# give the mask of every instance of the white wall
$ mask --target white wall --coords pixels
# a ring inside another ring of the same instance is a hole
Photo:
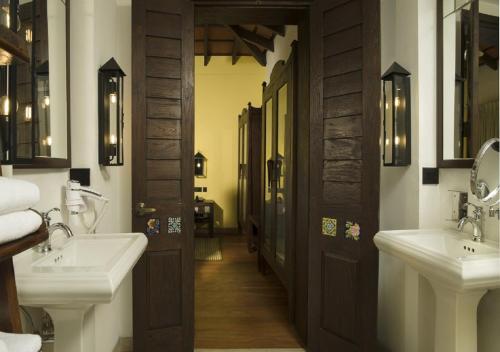
[[[274,42],[274,52],[270,51],[267,51],[266,56],[266,81],[268,82],[275,64],[279,61],[282,60],[286,61],[288,58],[292,50],[292,45],[293,41],[298,40],[298,26],[294,25],[286,25],[285,28],[285,36],[276,35]]]
[[[131,232],[131,226],[131,7],[127,1],[105,0],[78,0],[71,3],[71,150],[73,167],[91,169],[91,187],[101,192],[110,199],[110,205],[98,229],[98,233]],[[115,58],[126,74],[124,107],[125,119],[124,141],[125,145],[125,166],[101,168],[98,163],[98,135],[97,76],[98,68],[111,57]],[[113,303],[109,305],[100,305],[90,312],[95,318],[96,351],[108,352],[112,350],[119,337],[132,336],[132,299],[130,274],[124,281]],[[70,223],[77,233],[83,233],[84,229],[78,219],[69,219],[64,205],[64,187],[69,177],[69,170],[14,170],[14,177],[36,183],[41,189],[41,201],[36,207],[40,212],[56,206],[63,210],[63,220]],[[55,216],[54,221],[61,220]]]
[[[381,229],[396,229],[456,227],[456,222],[447,221],[449,209],[449,190],[468,191],[469,169],[440,169],[440,185],[422,185],[421,167],[436,167],[436,0],[381,0],[382,72],[395,60],[412,73],[412,166],[405,168],[381,168],[381,196],[380,211]],[[426,279],[419,278],[413,270],[406,268],[400,260],[381,253],[379,275],[379,327],[378,336],[381,343],[387,350],[396,352],[411,351],[432,352],[434,304],[434,295]],[[500,290],[489,292],[483,299],[478,309],[479,352],[497,352],[500,341],[497,330],[500,325]],[[484,231],[488,240],[499,242],[499,224],[497,219],[485,217]],[[415,332],[425,337],[416,341]],[[405,326],[406,316],[413,323]],[[474,201],[473,196],[469,193],[469,200]]]

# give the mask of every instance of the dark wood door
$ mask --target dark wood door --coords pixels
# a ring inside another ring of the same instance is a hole
[[[378,253],[373,243],[373,237],[378,229],[379,184],[380,78],[380,4],[378,0],[315,0],[311,9],[311,123],[310,176],[309,319],[308,347],[311,352],[354,351],[376,352],[376,333]]]
[[[185,0],[132,0],[133,90],[133,205],[143,202],[145,215],[140,216],[135,208],[133,214],[133,231],[148,232],[149,243],[146,251],[135,268],[133,274],[134,352],[173,351],[193,351],[194,331],[193,185],[194,181],[193,144],[193,74],[194,46],[193,35],[194,27],[192,2]],[[156,212],[152,213],[146,208],[155,208]]]

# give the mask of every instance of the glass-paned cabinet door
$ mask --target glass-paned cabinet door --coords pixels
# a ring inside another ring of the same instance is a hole
[[[286,84],[278,90],[278,105],[277,148],[277,154],[275,160],[276,183],[276,261],[284,266],[285,261],[286,245],[286,223],[287,187],[286,171],[289,148],[286,148],[287,114],[287,99],[288,91],[287,84]]]
[[[265,121],[264,125],[265,129],[265,167],[264,203],[264,245],[267,250],[271,250],[271,245],[273,222],[273,209],[274,205],[273,196],[273,173],[274,169],[273,150],[273,135],[274,131],[273,126],[273,102],[270,98],[265,105],[264,115]]]

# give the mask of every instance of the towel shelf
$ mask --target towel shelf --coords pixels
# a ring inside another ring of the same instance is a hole
[[[45,225],[42,225],[38,231],[15,241],[0,245],[0,331],[15,333],[22,333],[22,328],[20,319],[16,285],[12,257],[44,241],[48,238],[48,233]]]
[[[26,250],[31,248],[40,243],[48,239],[48,233],[45,225],[42,225],[39,230],[31,234],[17,240],[13,241],[0,245],[0,262],[10,258]]]

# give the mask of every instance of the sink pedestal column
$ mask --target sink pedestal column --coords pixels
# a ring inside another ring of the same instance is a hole
[[[487,290],[474,290],[463,292],[458,292],[432,280],[430,281],[436,296],[436,309],[435,334],[434,341],[435,351],[444,352],[477,352],[477,307],[482,297],[486,294]]]
[[[85,315],[91,306],[92,305],[84,305],[83,306],[73,307],[55,308],[53,307],[44,309],[50,316],[54,325],[55,335],[54,352],[90,352],[94,351],[92,337],[86,338],[86,332],[90,330],[85,328]]]

